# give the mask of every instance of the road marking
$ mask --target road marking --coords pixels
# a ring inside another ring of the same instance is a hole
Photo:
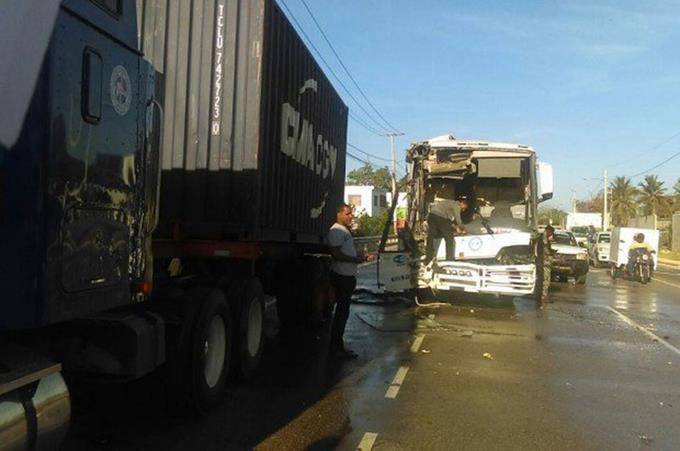
[[[424,334],[421,334],[417,335],[410,349],[411,353],[417,353],[423,341],[425,335]]]
[[[366,432],[363,436],[361,440],[356,449],[358,451],[370,451],[374,445],[375,442],[379,434],[370,432]]]
[[[404,380],[409,369],[408,367],[400,367],[395,376],[390,386],[386,391],[385,398],[395,399]]]
[[[676,288],[680,288],[680,285],[669,282],[663,279],[661,279],[657,277],[651,280],[654,280],[663,283]]]
[[[655,341],[660,343],[664,345],[665,347],[679,355],[680,355],[680,349],[674,346],[665,340],[659,337],[642,326],[638,324],[612,307],[606,307],[611,311],[618,315],[622,320],[631,326],[639,330],[651,338]]]

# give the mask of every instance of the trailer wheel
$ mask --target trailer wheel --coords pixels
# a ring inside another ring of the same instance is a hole
[[[235,377],[240,380],[246,380],[250,379],[259,366],[264,345],[264,324],[265,308],[263,290],[261,283],[256,277],[242,282],[233,284],[229,292],[229,298],[234,306],[235,322],[237,326],[235,337],[235,349],[236,355],[234,373]]]
[[[230,310],[224,295],[220,290],[213,290],[204,300],[196,317],[192,332],[190,354],[188,361],[188,375],[186,388],[191,407],[198,413],[204,415],[220,402],[225,389],[227,375],[229,371],[232,341],[232,324]]]

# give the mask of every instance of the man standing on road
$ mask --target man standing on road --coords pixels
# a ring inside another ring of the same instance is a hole
[[[372,261],[374,256],[370,255],[365,256],[357,252],[354,241],[349,229],[351,225],[353,216],[352,209],[349,205],[342,203],[336,211],[336,221],[330,229],[328,235],[328,242],[333,260],[331,268],[331,280],[336,292],[336,306],[331,335],[330,351],[333,356],[341,358],[356,358],[357,354],[344,347],[343,337],[350,310],[351,296],[356,286],[357,264],[367,261]]]

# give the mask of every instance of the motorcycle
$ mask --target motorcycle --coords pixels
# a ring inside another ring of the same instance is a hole
[[[632,260],[627,269],[627,275],[630,280],[636,280],[644,284],[648,283],[650,281],[653,269],[653,265],[652,254],[647,249],[641,248],[631,250],[629,258]]]

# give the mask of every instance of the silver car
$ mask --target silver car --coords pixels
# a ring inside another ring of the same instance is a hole
[[[595,267],[599,267],[607,264],[609,260],[611,233],[609,232],[597,232],[589,247],[589,259],[591,264]]]

